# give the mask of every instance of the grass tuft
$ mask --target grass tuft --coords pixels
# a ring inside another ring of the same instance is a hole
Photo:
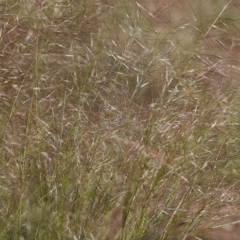
[[[110,1],[106,0],[70,1],[13,1],[0,1],[0,108],[0,155],[2,162],[0,169],[1,178],[0,189],[0,239],[102,239],[106,240],[149,239],[197,239],[206,237],[205,232],[220,226],[219,219],[239,213],[239,145],[239,60],[239,6],[235,1],[158,1]]]

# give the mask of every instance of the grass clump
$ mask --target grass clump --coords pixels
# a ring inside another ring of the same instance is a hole
[[[205,230],[213,226],[221,214],[225,216],[238,212],[239,164],[239,85],[238,81],[239,25],[237,4],[224,1],[210,1],[201,4],[197,1],[165,2],[149,3],[143,0],[135,1],[87,1],[24,1],[1,1],[0,64],[1,77],[0,98],[1,113],[0,118],[0,155],[2,160],[0,192],[1,200],[0,239],[143,239],[183,239],[201,237]]]

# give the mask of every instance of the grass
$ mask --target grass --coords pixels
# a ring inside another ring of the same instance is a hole
[[[211,228],[220,216],[227,216],[239,211],[239,145],[239,61],[239,6],[232,1],[159,1],[151,4],[146,1],[92,1],[47,1],[37,4],[32,1],[0,1],[0,72],[0,107],[0,154],[1,158],[0,211],[0,239],[125,239],[183,239],[201,237],[207,229]]]

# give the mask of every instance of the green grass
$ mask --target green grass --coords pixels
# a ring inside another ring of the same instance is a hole
[[[212,227],[219,216],[231,214],[239,204],[240,156],[240,140],[238,132],[240,123],[239,102],[239,34],[240,26],[238,4],[225,1],[158,1],[155,6],[143,1],[92,1],[46,1],[42,7],[30,1],[0,1],[0,108],[0,155],[2,163],[0,169],[0,239],[102,239],[107,240],[126,239],[184,239],[188,236],[202,236],[205,230]]]

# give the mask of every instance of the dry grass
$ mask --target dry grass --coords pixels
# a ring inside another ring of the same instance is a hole
[[[102,0],[30,1],[2,0],[0,4],[0,108],[0,151],[1,163],[0,204],[0,239],[103,239],[107,240],[120,239],[162,239],[214,239],[222,230],[227,237],[234,230],[224,229],[225,223],[237,222],[239,209],[239,192],[240,140],[238,132],[240,124],[239,103],[239,53],[240,40],[239,4],[232,1],[163,1],[114,1]]]

